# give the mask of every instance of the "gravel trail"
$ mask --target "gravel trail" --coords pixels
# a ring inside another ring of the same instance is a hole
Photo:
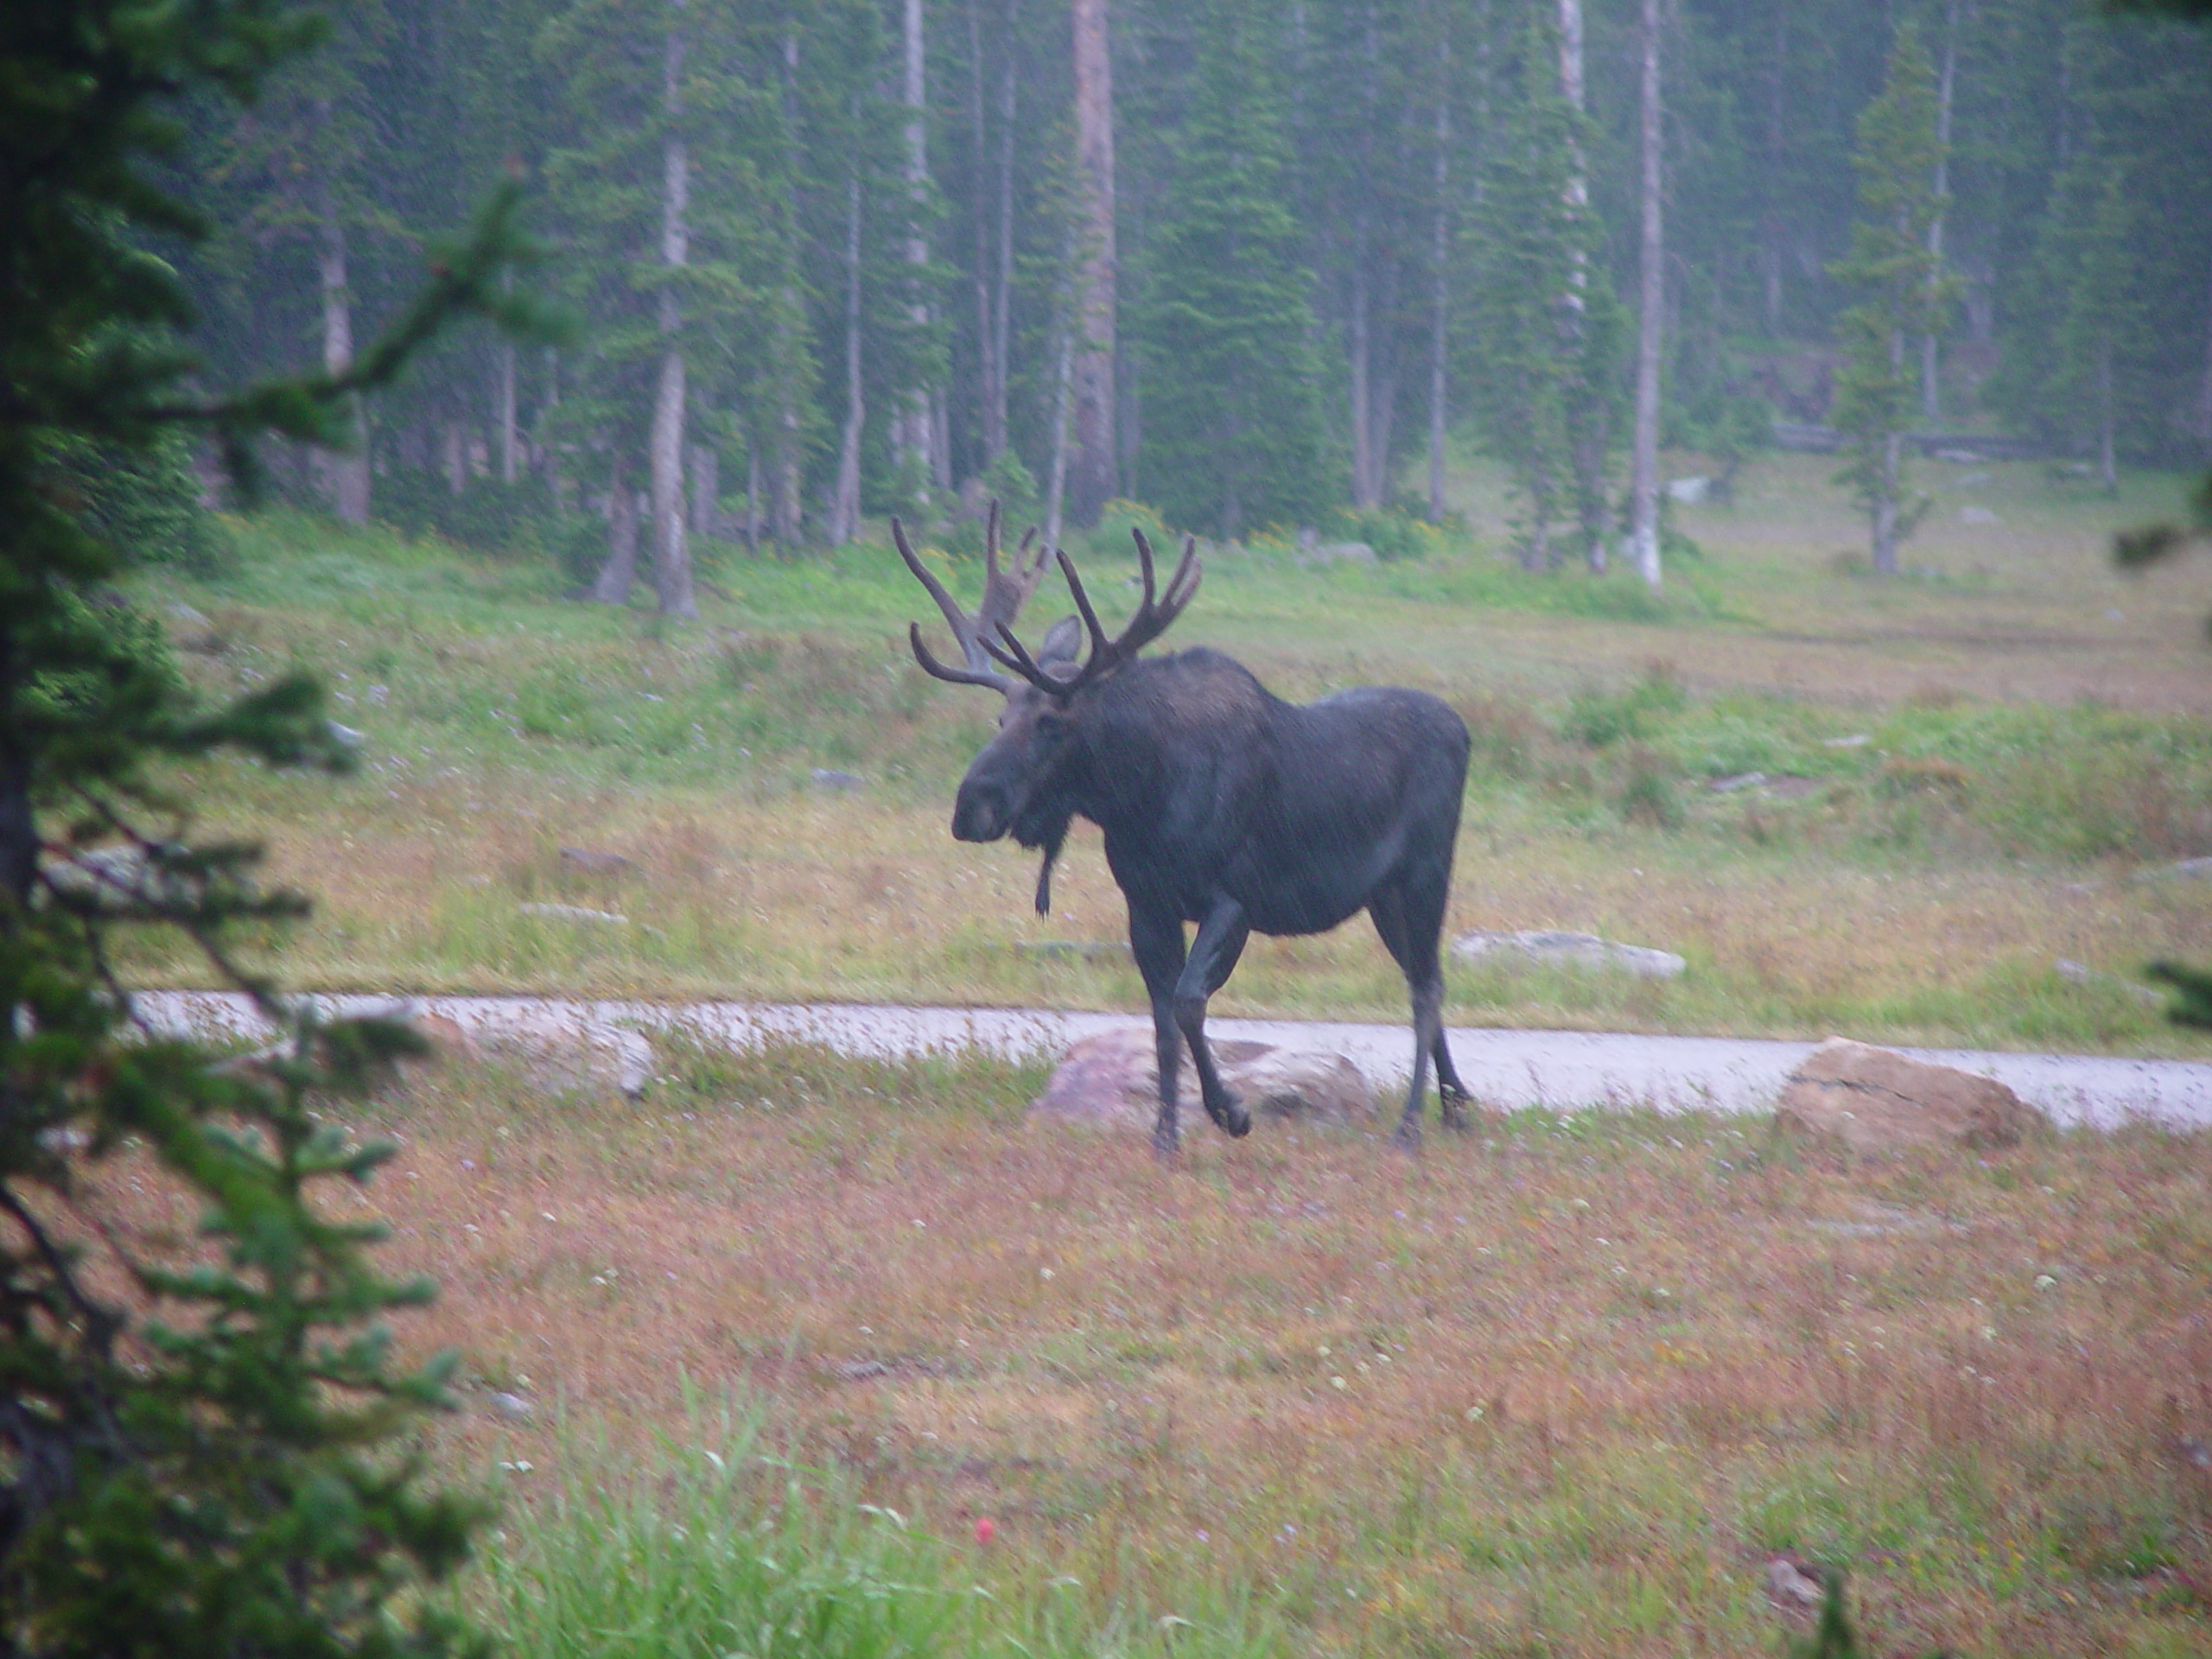
[[[856,1057],[893,1058],[944,1049],[979,1048],[1007,1058],[1058,1054],[1076,1039],[1145,1021],[1133,1014],[826,1004],[799,1006],[717,1001],[676,1003],[520,997],[349,995],[317,999],[328,1011],[347,1014],[406,1008],[448,1020],[480,1041],[588,1046],[639,1082],[652,1063],[643,1033],[681,1031],[704,1043],[746,1047],[765,1039],[804,1040]],[[1478,1099],[1492,1108],[1633,1108],[1762,1114],[1771,1109],[1787,1077],[1814,1046],[1811,1042],[1453,1027],[1449,1039],[1460,1074]],[[1996,1052],[1910,1049],[1907,1053],[1998,1079],[2060,1124],[2112,1128],[2137,1117],[2184,1129],[2212,1126],[2212,1063]],[[1283,1046],[1332,1048],[1346,1055],[1377,1088],[1404,1085],[1412,1053],[1407,1026],[1215,1018],[1207,1024],[1211,1033]],[[137,1000],[142,1015],[157,1030],[252,1039],[269,1035],[244,997],[225,993],[143,993]]]

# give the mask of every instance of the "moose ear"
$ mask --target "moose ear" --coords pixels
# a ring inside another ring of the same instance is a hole
[[[1046,633],[1036,655],[1037,664],[1056,678],[1068,678],[1077,664],[1078,651],[1083,640],[1082,626],[1077,618],[1071,616],[1060,619]]]

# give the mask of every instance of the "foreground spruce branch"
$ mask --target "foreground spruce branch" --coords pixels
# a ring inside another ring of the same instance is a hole
[[[82,0],[15,16],[0,30],[0,1646],[13,1654],[434,1654],[476,1645],[412,1592],[464,1560],[476,1502],[426,1490],[394,1436],[440,1399],[449,1360],[410,1374],[392,1367],[382,1317],[429,1299],[429,1284],[385,1278],[369,1262],[375,1226],[336,1220],[323,1197],[333,1182],[365,1184],[389,1148],[354,1144],[315,1106],[416,1044],[404,1030],[368,1021],[318,1027],[235,954],[243,928],[301,912],[302,899],[257,888],[253,847],[196,842],[175,779],[221,748],[278,766],[343,770],[352,758],[313,681],[292,676],[213,710],[195,704],[154,629],[103,585],[129,552],[99,536],[77,480],[86,447],[145,456],[178,429],[212,434],[251,487],[251,440],[262,432],[342,448],[359,392],[387,378],[445,322],[472,311],[521,329],[543,321],[499,283],[520,254],[512,184],[498,194],[468,239],[435,255],[418,302],[349,368],[212,398],[193,389],[198,364],[180,337],[190,311],[171,268],[141,250],[149,233],[197,239],[210,227],[147,175],[177,144],[188,96],[250,100],[267,71],[311,45],[315,26],[261,0],[210,0],[168,10]],[[249,991],[293,1033],[284,1050],[254,1068],[227,1068],[193,1045],[140,1039],[112,954],[119,938],[149,930],[182,931],[227,982]],[[164,1229],[125,1187],[179,1219]]]

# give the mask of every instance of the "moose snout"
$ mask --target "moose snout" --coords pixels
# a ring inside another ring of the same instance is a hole
[[[997,840],[1007,833],[1013,818],[1012,804],[1005,790],[988,785],[979,785],[971,781],[963,785],[957,797],[951,827],[954,838],[963,842],[982,842]]]

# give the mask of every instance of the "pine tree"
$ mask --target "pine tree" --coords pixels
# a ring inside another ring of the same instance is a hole
[[[1298,226],[1285,200],[1288,151],[1283,130],[1281,74],[1274,57],[1276,19],[1267,0],[1223,0],[1201,18],[1192,107],[1147,253],[1146,290],[1140,322],[1146,365],[1145,445],[1141,487],[1173,522],[1236,537],[1249,527],[1312,522],[1330,499],[1306,275],[1299,264]]]
[[[429,289],[347,366],[205,403],[192,388],[205,367],[178,333],[192,309],[174,266],[144,245],[204,238],[207,223],[153,177],[181,148],[180,102],[192,93],[243,101],[314,39],[314,24],[265,0],[216,0],[154,11],[118,0],[60,0],[0,13],[0,1646],[21,1655],[424,1656],[479,1649],[425,1592],[465,1559],[475,1504],[423,1489],[421,1466],[395,1443],[416,1414],[440,1402],[448,1363],[396,1371],[379,1320],[430,1293],[378,1274],[366,1254],[377,1230],[332,1219],[319,1198],[332,1181],[366,1182],[390,1148],[352,1143],[309,1100],[409,1045],[405,1033],[376,1021],[319,1026],[235,956],[239,925],[298,913],[303,901],[253,886],[255,849],[192,841],[179,779],[215,749],[234,748],[272,765],[344,766],[352,754],[311,680],[296,674],[213,709],[188,693],[154,625],[105,585],[125,555],[67,484],[71,454],[88,443],[148,455],[178,429],[213,431],[251,479],[250,437],[264,430],[331,448],[344,441],[352,399],[390,378],[448,317],[468,309],[527,321],[499,277],[516,246],[510,188],[464,246],[434,248]],[[118,932],[181,929],[222,975],[289,1027],[292,1039],[252,1070],[136,1030],[111,948]],[[96,1176],[131,1142],[205,1214],[199,1243],[166,1243],[105,1211]]]
[[[1914,25],[1906,22],[1895,31],[1884,89],[1859,118],[1853,163],[1859,174],[1860,216],[1852,227],[1851,253],[1830,270],[1859,296],[1837,322],[1843,358],[1831,421],[1845,436],[1851,461],[1838,476],[1868,516],[1873,568],[1885,575],[1896,572],[1897,548],[1926,511],[1927,500],[1909,499],[1904,440],[1917,407],[1917,364],[1908,359],[1908,347],[1937,327],[1953,290],[1930,245],[1930,230],[1943,206],[1934,185],[1941,149],[1936,68]]]
[[[1484,442],[1506,463],[1519,498],[1522,558],[1533,569],[1556,563],[1554,534],[1563,516],[1586,517],[1579,447],[1604,440],[1619,397],[1618,367],[1624,331],[1620,304],[1595,257],[1594,219],[1573,191],[1581,121],[1559,90],[1555,30],[1544,9],[1526,12],[1503,88],[1502,110],[1482,174],[1482,193],[1469,237],[1477,412]]]

